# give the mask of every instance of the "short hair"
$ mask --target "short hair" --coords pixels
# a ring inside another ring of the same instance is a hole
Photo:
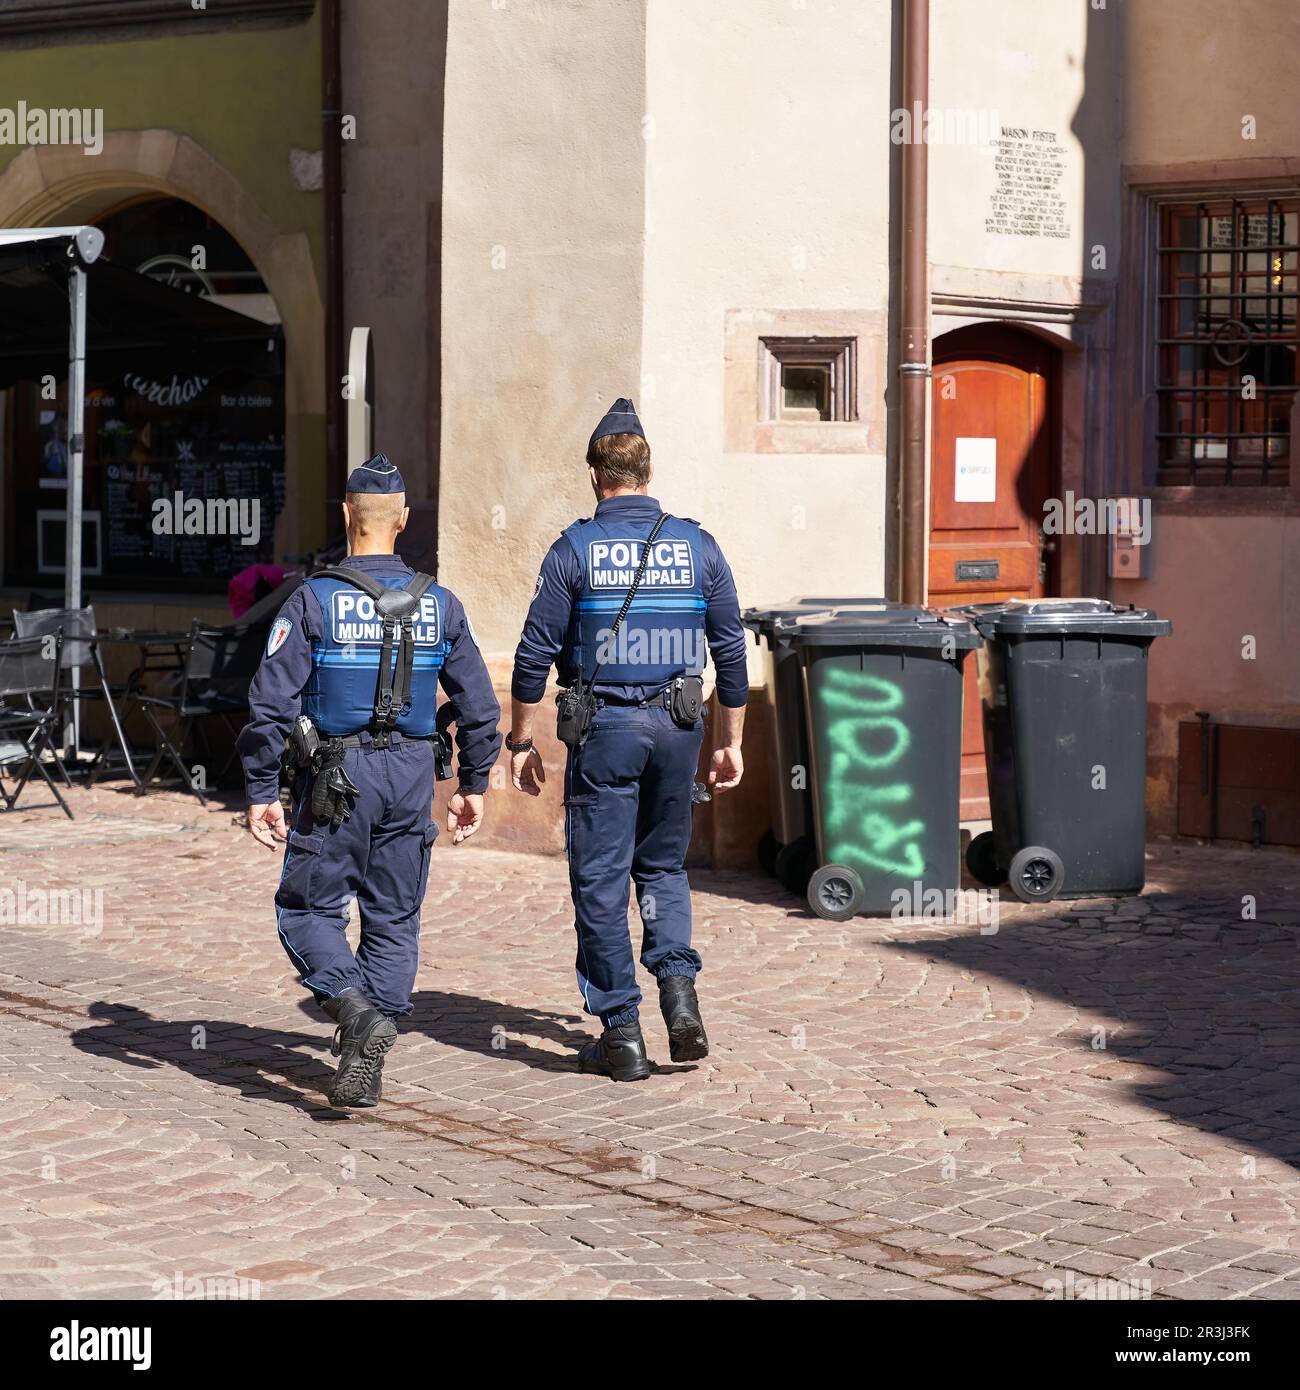
[[[588,447],[586,462],[601,475],[602,482],[608,485],[640,487],[649,483],[651,456],[649,446],[642,436],[629,433],[614,433],[594,440]]]
[[[362,535],[372,536],[396,532],[406,502],[405,493],[368,493],[346,493],[346,500],[352,512],[353,524]]]

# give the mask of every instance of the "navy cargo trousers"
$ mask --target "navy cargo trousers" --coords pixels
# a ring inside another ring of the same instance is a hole
[[[343,766],[359,790],[350,819],[336,827],[313,821],[309,794],[300,797],[286,848],[282,877],[275,899],[279,937],[306,986],[320,1000],[333,997],[349,987],[358,987],[382,1013],[400,1015],[408,1012],[419,959],[420,908],[426,891],[431,847],[438,830],[429,817],[434,790],[434,752],[429,740],[394,737],[389,749],[366,746],[346,751]],[[359,945],[354,955],[346,936],[347,902],[355,897],[360,921]]]
[[[691,902],[684,862],[691,834],[693,787],[703,735],[703,720],[688,730],[676,725],[660,697],[652,701],[623,705],[600,701],[585,746],[569,751],[565,782],[566,842],[577,939],[577,976],[586,1011],[599,1016],[606,1028],[635,1021],[641,997],[629,931],[629,890],[634,883],[642,922],[641,964],[655,976],[696,975],[702,961],[691,945]]]

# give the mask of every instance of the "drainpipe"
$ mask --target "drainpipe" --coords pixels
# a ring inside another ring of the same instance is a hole
[[[321,86],[322,172],[325,262],[325,337],[324,348],[326,437],[323,482],[325,525],[323,540],[327,543],[342,526],[337,502],[343,497],[344,483],[340,401],[343,370],[343,261],[340,11],[340,0],[321,0]]]
[[[903,69],[903,103],[912,120],[911,140],[902,145],[902,271],[899,357],[900,391],[900,450],[899,469],[901,548],[901,601],[923,605],[926,598],[926,553],[928,542],[926,498],[926,431],[929,370],[927,208],[927,177],[928,151],[922,122],[928,105],[929,0],[904,0]]]

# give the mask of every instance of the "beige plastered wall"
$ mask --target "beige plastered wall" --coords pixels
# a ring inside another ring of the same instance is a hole
[[[889,116],[889,5],[829,3],[796,7],[784,0],[682,6],[670,0],[651,0],[648,6],[645,283],[640,408],[655,449],[658,491],[666,507],[697,518],[718,537],[731,563],[743,605],[778,600],[802,591],[881,593],[885,580],[885,333],[888,286],[889,145],[882,137]],[[831,426],[787,426],[778,434],[757,428],[759,339],[763,336],[854,336],[858,355],[858,420]]]
[[[885,318],[888,290],[889,5],[749,0],[690,6],[663,0],[451,8],[448,42],[443,237],[443,428],[440,538],[441,578],[465,600],[505,701],[511,657],[542,555],[564,526],[593,507],[582,456],[597,417],[620,394],[635,398],[655,454],[655,493],[670,511],[699,519],[723,544],[745,605],[827,585],[880,593],[885,581]],[[780,452],[727,426],[738,405],[756,411],[759,332],[799,335],[833,332],[858,336],[859,416],[830,441],[814,426],[804,449]],[[702,813],[698,828],[714,860],[749,859],[766,800],[759,710],[753,701],[749,795],[717,818]],[[532,807],[498,803],[503,837],[555,849],[562,843],[558,794]]]
[[[450,6],[447,41],[442,237],[442,430],[439,499],[439,578],[463,599],[491,668],[507,721],[511,658],[545,550],[572,519],[590,513],[592,502],[583,456],[592,425],[614,397],[636,393],[640,375],[644,200],[645,4],[583,0],[561,5],[519,2],[507,5],[457,4]],[[546,701],[540,740],[552,776],[546,795],[534,801],[511,791],[492,799],[493,845],[559,850],[564,842],[559,786],[563,754],[551,735],[554,710]]]
[[[1119,259],[1120,24],[1115,12],[1014,0],[995,6],[935,0],[931,7],[931,101],[938,114],[966,119],[967,140],[951,125],[929,148],[929,246],[931,265],[931,339],[970,323],[1004,323],[1046,340],[1056,349],[1059,395],[1055,491],[1095,496],[1106,489],[1112,366],[1113,304]],[[1060,235],[1010,235],[986,226],[1000,187],[992,143],[1004,128],[1051,134],[1064,168],[1055,190],[1063,200]],[[1060,586],[1063,593],[1104,590],[1104,557],[1068,536],[1061,543]]]

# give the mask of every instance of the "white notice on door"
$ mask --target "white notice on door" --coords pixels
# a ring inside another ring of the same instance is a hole
[[[959,502],[994,502],[996,498],[996,438],[958,437],[955,442],[955,500]]]

